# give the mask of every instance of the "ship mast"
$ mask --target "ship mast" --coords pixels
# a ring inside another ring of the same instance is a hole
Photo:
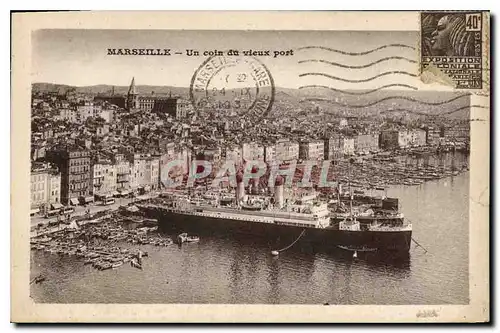
[[[348,166],[348,183],[349,195],[350,213],[350,219],[352,220],[353,213],[352,212],[352,200],[353,200],[351,188],[351,179],[350,181],[351,175],[351,159],[349,159]]]

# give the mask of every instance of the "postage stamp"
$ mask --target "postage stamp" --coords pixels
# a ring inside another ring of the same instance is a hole
[[[195,72],[192,78],[190,88],[190,99],[193,106],[198,113],[213,119],[224,117],[235,117],[248,120],[254,123],[265,117],[272,107],[274,101],[275,89],[273,78],[265,65],[255,57],[249,57],[233,56],[229,50],[226,55],[212,56],[205,60]]]
[[[482,46],[483,14],[480,12],[421,12],[421,70],[424,71],[428,66],[433,65],[439,69],[453,81],[457,89],[482,89],[483,85],[483,50]]]
[[[301,322],[489,322],[489,148],[490,132],[488,12],[413,12],[189,12],[132,12],[16,13],[12,15],[11,210],[11,322]]]

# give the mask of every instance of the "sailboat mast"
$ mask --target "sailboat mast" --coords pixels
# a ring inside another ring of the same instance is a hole
[[[352,214],[353,216],[352,209],[352,203],[353,197],[352,199],[351,183],[351,179],[350,181],[351,175],[351,161],[349,158],[348,169],[348,181],[349,193],[350,211],[350,216],[352,220]]]

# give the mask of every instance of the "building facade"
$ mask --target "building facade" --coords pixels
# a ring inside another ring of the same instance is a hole
[[[306,141],[300,142],[299,147],[299,158],[305,160],[319,160],[324,158],[324,153],[325,149],[324,146],[324,142],[319,140],[314,140],[312,141]]]
[[[153,112],[170,116],[177,119],[182,119],[186,117],[188,112],[189,104],[188,102],[176,97],[168,96],[155,96],[153,92],[151,95],[139,95],[136,88],[135,81],[133,77],[127,94],[126,103],[126,108],[130,111]]]
[[[343,154],[342,149],[343,147],[341,146],[343,143],[339,134],[335,134],[331,136],[324,139],[324,159],[327,160],[331,160],[335,163],[341,159]]]
[[[340,140],[340,150],[341,154],[346,155],[353,155],[355,151],[354,146],[354,138],[348,137],[341,137]]]
[[[236,146],[227,146],[222,149],[222,159],[224,163],[227,161],[233,161],[235,165],[240,165],[242,162],[242,150],[240,147]]]
[[[130,185],[130,177],[131,173],[130,162],[126,159],[124,154],[116,154],[114,157],[115,166],[116,170],[116,190],[118,191],[129,190],[131,186]]]
[[[447,126],[443,128],[443,136],[446,142],[461,143],[466,143],[470,142],[470,125],[467,121],[466,123],[460,123]]]
[[[409,145],[414,147],[425,146],[426,144],[426,131],[422,129],[413,129],[408,131],[409,141]]]
[[[428,126],[426,129],[426,143],[433,146],[435,145],[439,145],[440,140],[441,136],[441,128],[436,126]]]
[[[59,169],[61,173],[61,202],[64,204],[77,204],[79,198],[82,197],[86,198],[90,196],[93,189],[93,178],[91,172],[91,166],[90,151],[79,148],[64,148],[60,149],[52,150],[47,153],[47,159],[56,165]]]
[[[354,151],[357,153],[364,153],[377,152],[379,149],[379,134],[372,133],[370,134],[361,134],[354,137]]]
[[[265,148],[265,161],[268,163],[273,163],[274,161],[281,162],[287,162],[299,159],[299,143],[291,141],[287,139],[279,139],[275,144],[267,145]]]
[[[108,160],[98,160],[92,165],[93,185],[93,189],[92,194],[95,196],[111,196],[117,189],[117,172],[115,164]]]
[[[388,150],[400,148],[400,139],[399,141],[400,136],[399,131],[395,130],[385,130],[380,133],[380,147],[385,150]]]
[[[156,190],[159,188],[160,176],[160,166],[159,168],[160,156],[155,156],[139,154],[135,154],[133,158],[133,163],[131,164],[130,181],[130,188],[134,190],[144,191],[147,192],[152,190]]]
[[[254,142],[250,142],[252,143],[243,143],[242,148],[242,156],[243,160],[248,161],[254,161],[258,160],[263,161],[265,157],[264,146]]]
[[[61,176],[58,170],[49,164],[36,164],[32,165],[30,178],[31,184],[31,196],[30,205],[32,210],[42,211],[42,213],[55,207],[50,207],[60,205],[61,187]]]
[[[64,120],[69,122],[74,123],[78,122],[77,112],[75,109],[69,108],[64,108],[59,110],[59,118],[60,120]]]
[[[80,105],[77,105],[76,110],[77,118],[80,122],[84,122],[87,118],[92,117],[96,117],[100,116],[102,109],[101,105],[94,104],[93,102],[85,102]]]

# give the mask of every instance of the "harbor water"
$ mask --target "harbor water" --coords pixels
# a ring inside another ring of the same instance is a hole
[[[412,245],[409,257],[394,259],[359,255],[356,259],[344,252],[325,253],[307,251],[295,246],[275,257],[271,255],[274,246],[261,239],[248,238],[204,237],[197,243],[159,247],[144,244],[140,248],[150,253],[144,260],[142,270],[125,265],[116,269],[100,271],[83,264],[82,258],[39,251],[31,251],[31,277],[42,274],[47,278],[41,283],[31,285],[31,296],[35,302],[54,303],[221,303],[288,304],[468,304],[468,259],[469,172],[458,175],[424,183],[418,186],[395,186],[389,189],[387,195],[400,198],[401,210],[413,224],[413,237],[422,247]],[[447,156],[432,162],[449,165],[451,159]],[[459,163],[466,162],[465,156]]]

